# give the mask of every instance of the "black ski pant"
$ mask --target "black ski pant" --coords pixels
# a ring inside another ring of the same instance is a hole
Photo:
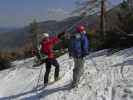
[[[55,65],[55,70],[54,77],[55,81],[58,80],[59,76],[59,64],[57,60],[55,59],[46,59],[46,71],[44,77],[44,84],[47,83],[48,83],[49,74],[51,69],[52,64],[54,67]]]

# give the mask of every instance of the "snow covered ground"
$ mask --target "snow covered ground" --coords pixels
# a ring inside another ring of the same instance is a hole
[[[129,49],[122,50],[111,55],[107,56],[107,50],[97,51],[99,52],[91,53],[85,60],[84,73],[81,78],[78,88],[71,89],[67,89],[70,84],[72,80],[72,71],[74,63],[73,64],[73,59],[70,59],[67,54],[66,54],[57,59],[61,65],[60,70],[60,75],[61,79],[55,83],[44,88],[42,87],[43,83],[43,78],[45,70],[45,64],[39,67],[33,68],[32,66],[34,59],[33,61],[34,58],[27,59],[13,62],[13,63],[15,67],[0,72],[0,100],[133,100],[133,48],[129,48]],[[54,80],[53,76],[54,68],[53,66],[50,75],[50,81]],[[43,68],[41,74],[39,79],[39,77],[40,69]]]

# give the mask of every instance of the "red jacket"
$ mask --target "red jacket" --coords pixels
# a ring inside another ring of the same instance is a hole
[[[51,37],[47,40],[43,39],[41,45],[41,49],[42,53],[46,54],[48,57],[48,58],[53,59],[51,58],[55,58],[53,48],[53,46],[59,42],[59,38],[57,37]]]

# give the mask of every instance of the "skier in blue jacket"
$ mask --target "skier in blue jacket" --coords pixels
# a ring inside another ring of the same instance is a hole
[[[89,40],[85,30],[85,27],[82,25],[76,27],[76,32],[72,34],[72,36],[70,38],[69,52],[70,56],[74,58],[74,62],[73,77],[72,88],[76,87],[78,84],[80,80],[81,75],[83,74],[84,60],[83,58],[89,53]]]

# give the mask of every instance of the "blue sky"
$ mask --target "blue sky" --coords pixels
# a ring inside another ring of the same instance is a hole
[[[51,19],[55,19],[60,20],[64,18],[69,16],[69,12],[74,11],[72,10],[76,7],[75,2],[78,0],[0,0],[0,27],[19,27],[27,25],[35,18],[38,20],[36,21],[43,21]],[[113,4],[116,4],[122,0],[111,0],[109,1]]]

